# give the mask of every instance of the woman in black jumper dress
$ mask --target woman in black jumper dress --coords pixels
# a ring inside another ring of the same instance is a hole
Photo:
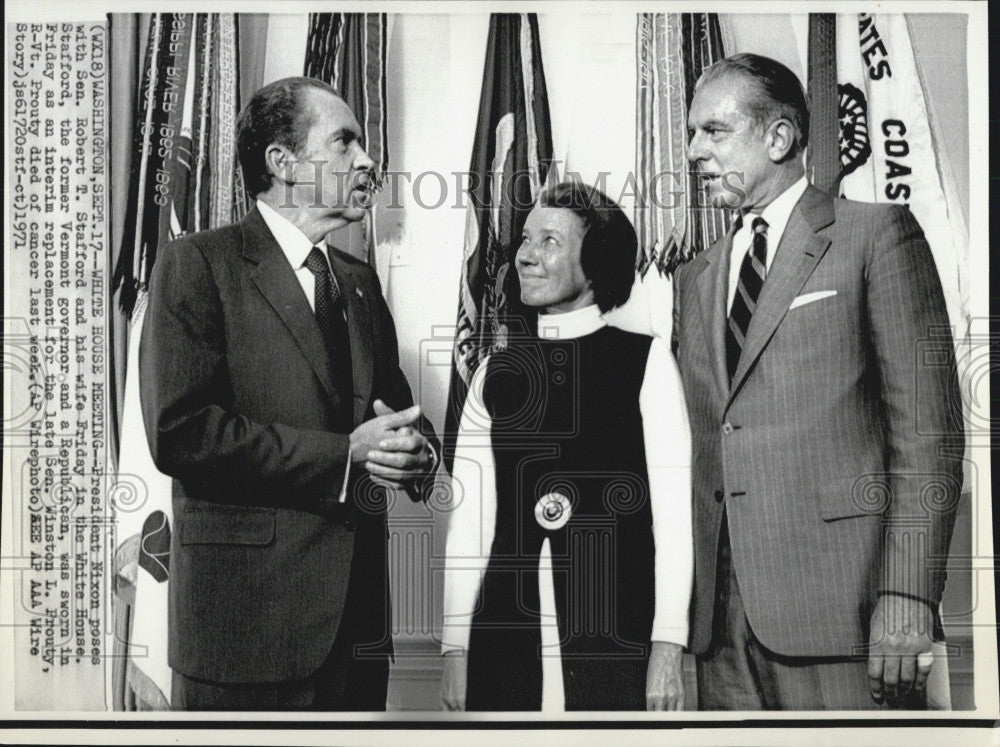
[[[443,703],[453,710],[604,710],[681,709],[684,697],[680,656],[687,637],[687,608],[691,585],[690,443],[679,377],[664,341],[608,327],[601,314],[628,299],[633,279],[638,240],[621,208],[600,192],[572,182],[548,189],[528,217],[516,261],[523,304],[540,310],[537,335],[515,339],[484,361],[463,413],[454,468],[455,494],[462,496],[449,525],[445,587]],[[542,619],[548,593],[557,625],[548,641]]]

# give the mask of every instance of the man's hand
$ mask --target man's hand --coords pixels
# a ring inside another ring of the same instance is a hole
[[[467,676],[467,659],[464,652],[452,651],[445,654],[441,688],[442,710],[451,711],[464,711],[466,702]]]
[[[685,693],[682,662],[683,647],[674,643],[654,641],[648,666],[646,688],[647,710],[654,711],[672,710],[679,711],[684,709]]]
[[[381,482],[393,488],[403,487],[405,483],[424,477],[433,466],[433,461],[427,440],[419,431],[409,426],[419,418],[419,404],[399,413],[395,413],[380,400],[376,400],[373,405],[377,420],[396,416],[416,410],[416,415],[390,433],[385,433],[372,450],[368,450],[365,467],[377,482]]]
[[[911,690],[924,691],[931,667],[926,655],[932,650],[933,610],[924,602],[892,594],[884,594],[878,600],[871,621],[868,667],[869,685],[872,697],[878,704],[886,701],[890,703],[901,702]]]
[[[397,430],[409,426],[420,417],[420,405],[414,405],[407,409],[396,413],[377,400],[375,404],[376,417],[362,423],[350,434],[350,446],[352,463],[368,462],[371,453],[380,449],[382,443],[397,436]]]

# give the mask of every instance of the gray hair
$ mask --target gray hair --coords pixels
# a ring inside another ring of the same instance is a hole
[[[776,119],[783,118],[791,122],[795,135],[796,154],[802,152],[808,144],[810,117],[806,94],[798,77],[783,64],[770,58],[755,54],[741,53],[723,59],[706,68],[697,82],[696,87],[731,74],[739,75],[750,82],[753,90],[743,98],[742,107],[758,128],[763,129]]]

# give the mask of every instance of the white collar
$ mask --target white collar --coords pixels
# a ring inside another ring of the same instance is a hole
[[[303,232],[286,218],[265,202],[257,199],[256,204],[262,217],[294,270],[298,270],[303,267],[308,256],[314,246]],[[324,241],[317,246],[326,254]]]
[[[550,314],[540,313],[538,317],[538,336],[544,339],[568,339],[580,337],[590,334],[607,325],[597,305],[592,304],[582,308],[562,313]]]
[[[781,237],[790,218],[791,213],[808,186],[808,181],[805,174],[763,209],[761,216],[768,224],[768,244],[772,247],[777,247]]]

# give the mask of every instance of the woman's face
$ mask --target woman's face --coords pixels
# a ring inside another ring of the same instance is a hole
[[[534,206],[525,223],[521,244],[516,254],[515,262],[520,280],[522,302],[531,307],[544,308],[547,313],[562,313],[585,307],[595,302],[591,284],[584,274],[581,264],[581,249],[585,231],[582,219],[566,208]]]

